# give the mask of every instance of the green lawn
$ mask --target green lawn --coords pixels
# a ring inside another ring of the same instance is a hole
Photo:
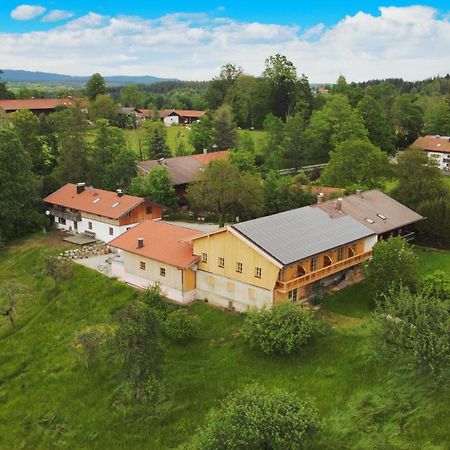
[[[51,280],[41,275],[42,252],[56,242],[52,233],[44,237],[37,235],[0,251],[0,286],[12,282],[21,285],[22,293],[17,305],[17,329],[12,333],[6,321],[0,322],[0,449],[60,449],[149,449],[186,448],[211,407],[230,392],[249,383],[257,382],[269,387],[282,387],[303,396],[313,397],[321,413],[326,419],[325,429],[317,448],[446,449],[450,447],[450,437],[448,431],[450,394],[448,388],[434,387],[414,375],[402,374],[395,361],[387,362],[372,351],[376,345],[371,324],[371,303],[362,283],[327,297],[318,315],[319,331],[311,343],[298,355],[288,358],[267,357],[249,348],[240,337],[241,315],[221,312],[205,304],[195,304],[189,310],[201,320],[200,336],[190,343],[177,345],[166,343],[164,370],[167,400],[156,413],[146,406],[126,405],[118,401],[116,392],[120,379],[112,363],[106,363],[88,371],[77,357],[73,343],[76,332],[90,325],[111,323],[116,312],[137,295],[133,289],[80,266],[75,267],[76,277],[56,288]],[[424,271],[450,268],[450,253],[419,250],[418,254]],[[0,308],[6,304],[0,297]]]
[[[188,138],[190,132],[189,128],[182,126],[172,126],[167,128],[167,141],[169,149],[174,153],[177,143],[177,139],[182,139],[185,143],[187,148],[194,152]],[[129,146],[136,154],[139,158],[139,146],[140,144],[145,156],[145,146],[144,131],[141,127],[136,130],[123,130],[124,134]],[[257,151],[260,149],[263,142],[265,132],[260,130],[252,130],[251,133],[254,139]],[[243,132],[243,130],[239,130],[239,134]]]

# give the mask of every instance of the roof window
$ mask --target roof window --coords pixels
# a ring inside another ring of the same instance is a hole
[[[112,207],[112,208],[116,208],[119,204],[119,202],[117,202],[113,204]]]
[[[376,223],[371,219],[367,218],[365,219],[368,223],[372,224]]]
[[[387,217],[379,213],[376,215],[383,220],[386,220],[387,218]]]
[[[96,198],[93,202],[94,204],[98,202],[99,200],[100,202],[100,198]]]

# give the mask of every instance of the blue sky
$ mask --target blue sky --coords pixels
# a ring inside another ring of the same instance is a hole
[[[247,73],[258,75],[264,68],[264,59],[275,53],[285,53],[312,82],[332,82],[342,73],[351,80],[385,77],[420,78],[450,72],[450,1],[433,0],[416,3],[388,0],[382,3],[373,1],[319,2],[286,0],[280,1],[234,1],[194,0],[190,2],[165,2],[153,0],[107,1],[100,3],[92,1],[54,0],[31,1],[0,0],[0,64],[2,68],[35,70],[84,75],[99,71],[106,75],[118,74],[141,75],[145,74],[186,79],[209,79],[225,63],[232,62],[242,66]]]

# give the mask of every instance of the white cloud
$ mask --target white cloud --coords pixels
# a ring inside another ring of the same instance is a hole
[[[360,12],[352,16],[347,16],[330,28],[320,24],[301,32],[299,27],[239,21],[207,14],[170,14],[153,20],[126,16],[108,17],[93,12],[46,31],[22,33],[0,33],[0,60],[8,61],[8,67],[76,74],[90,74],[98,71],[103,74],[147,74],[184,79],[207,79],[216,74],[221,65],[230,61],[242,66],[249,73],[257,75],[263,71],[265,58],[276,53],[283,53],[296,64],[300,73],[305,73],[313,83],[335,81],[341,72],[350,80],[362,80],[385,77],[402,77],[408,79],[418,79],[450,71],[450,23],[448,18],[440,16],[435,9],[421,6],[406,7],[382,7],[378,16]]]
[[[55,9],[48,12],[42,19],[43,22],[52,22],[64,20],[73,17],[74,14],[72,12],[64,10]]]
[[[31,5],[21,4],[11,11],[11,17],[16,20],[24,21],[31,20],[41,15],[46,11],[45,7],[35,5]]]

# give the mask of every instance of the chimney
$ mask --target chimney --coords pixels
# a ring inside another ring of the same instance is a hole
[[[137,238],[137,248],[143,248],[144,244],[144,239],[142,238]]]
[[[338,212],[342,212],[342,198],[338,198],[336,204],[336,209]]]
[[[117,189],[116,192],[118,197],[122,197],[123,196],[123,192],[122,189]]]
[[[324,194],[321,192],[319,192],[317,196],[317,204],[319,204],[323,202]]]
[[[79,182],[81,183],[77,183],[77,194],[78,194],[82,193],[85,189],[86,186],[84,182]]]

